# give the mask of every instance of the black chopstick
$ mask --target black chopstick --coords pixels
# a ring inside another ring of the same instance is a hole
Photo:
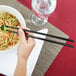
[[[59,39],[71,42],[74,42],[74,40],[65,38],[64,37],[54,36],[56,35],[47,34],[39,32],[38,32],[31,30],[23,29],[23,31],[30,32],[38,34],[43,35],[50,37]],[[18,29],[20,29],[18,27],[8,26],[6,25],[7,28]]]
[[[25,36],[37,39],[42,40],[53,43],[66,46],[69,47],[74,48],[74,46],[72,45],[67,44],[55,41],[51,40],[38,37],[37,37],[30,35],[25,35]],[[19,33],[11,30],[6,30],[6,31],[18,34]]]
[[[0,73],[0,76],[7,76],[7,75]]]

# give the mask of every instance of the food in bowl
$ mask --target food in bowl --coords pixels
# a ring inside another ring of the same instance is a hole
[[[0,29],[0,51],[3,51],[8,48],[14,46],[18,43],[19,40],[18,35],[7,31],[3,31]],[[16,27],[21,25],[20,24],[17,18],[15,18],[17,17],[13,15],[8,12],[4,11],[0,12],[0,28],[1,26],[1,25],[5,24],[4,25],[12,26]]]

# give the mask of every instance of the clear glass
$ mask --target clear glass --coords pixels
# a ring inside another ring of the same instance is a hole
[[[55,10],[56,6],[56,0],[32,0],[32,10],[34,14],[32,16],[32,23],[37,26],[41,26],[46,24],[48,20],[49,15]]]

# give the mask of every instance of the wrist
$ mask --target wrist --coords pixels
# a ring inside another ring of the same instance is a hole
[[[19,57],[18,59],[18,63],[22,63],[20,64],[24,63],[27,64],[27,60],[25,58]]]
[[[18,60],[28,61],[26,60],[28,59],[27,56],[19,55],[18,55]]]

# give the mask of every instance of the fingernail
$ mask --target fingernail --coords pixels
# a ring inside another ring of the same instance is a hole
[[[22,29],[19,29],[19,32],[22,32]]]
[[[18,31],[18,35],[20,35],[22,33],[22,29],[19,29]]]

